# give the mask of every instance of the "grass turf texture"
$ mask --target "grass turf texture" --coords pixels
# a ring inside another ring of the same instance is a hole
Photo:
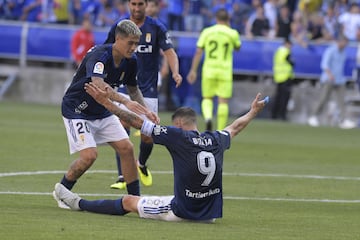
[[[59,106],[49,106],[8,102],[0,102],[0,204],[0,239],[176,239],[337,239],[360,239],[360,202],[328,202],[320,200],[360,200],[359,129],[351,130],[344,130],[333,128],[311,128],[306,126],[262,120],[254,120],[246,130],[233,140],[231,150],[226,152],[224,164],[224,217],[213,224],[183,223],[172,223],[140,219],[134,214],[121,217],[69,211],[58,208],[50,193],[76,155],[69,156],[67,142]],[[74,190],[90,199],[105,198],[115,199],[117,194],[124,194],[124,191],[115,190],[108,188],[116,179],[116,168],[114,153],[110,147],[99,147],[99,157],[90,170],[111,170],[112,172],[96,172],[88,173],[81,177]],[[142,194],[163,195],[172,194],[172,181],[170,156],[164,147],[156,146],[148,163],[153,173],[154,182],[152,187],[141,187]],[[44,171],[57,171],[62,172],[12,176],[4,176],[5,173]],[[162,123],[169,124],[170,114],[161,113]],[[139,137],[131,137],[137,153]],[[199,117],[200,130],[204,127]],[[329,176],[322,179],[315,176]]]

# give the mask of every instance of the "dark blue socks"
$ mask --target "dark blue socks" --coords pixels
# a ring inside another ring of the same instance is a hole
[[[70,181],[66,179],[65,175],[64,175],[61,181],[61,184],[65,186],[67,189],[71,190],[75,184],[76,183],[76,179],[75,181]]]
[[[140,196],[140,189],[139,180],[136,180],[130,183],[127,183],[126,188],[127,186],[127,191],[129,195],[133,195]]]
[[[153,147],[153,143],[151,143],[149,144],[142,141],[141,140],[140,146],[139,161],[140,165],[144,166],[150,155],[152,151]]]
[[[124,215],[128,213],[128,212],[124,210],[122,202],[122,198],[115,200],[98,200],[90,201],[82,199],[80,200],[79,205],[80,208],[85,211],[96,213],[114,215]]]

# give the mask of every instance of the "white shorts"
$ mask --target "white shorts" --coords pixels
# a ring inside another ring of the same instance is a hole
[[[158,114],[158,99],[156,98],[145,98],[144,96],[144,102],[147,108],[151,111],[157,114]],[[125,105],[121,104],[116,102],[120,108],[125,110],[130,111]],[[128,99],[130,99],[130,96],[126,94],[121,93],[117,93],[120,94]],[[140,116],[144,119],[150,120],[143,115]]]
[[[171,221],[176,222],[186,220],[176,216],[171,209],[171,200],[172,200],[174,196],[142,196],[139,201],[137,206],[138,210],[138,213],[141,218],[156,219],[156,220]]]
[[[185,221],[189,221],[205,223],[214,223],[216,219],[202,220],[197,221],[193,220],[189,220],[176,216],[171,209],[171,201],[175,196],[142,196],[138,202],[137,207],[139,216],[142,218],[152,219],[166,221],[176,222]]]
[[[114,142],[129,138],[124,128],[119,121],[119,120],[114,114],[106,118],[96,120],[74,119],[68,119],[64,117],[63,118],[64,123],[66,130],[69,146],[70,154],[89,148],[94,147],[98,145],[110,142]]]

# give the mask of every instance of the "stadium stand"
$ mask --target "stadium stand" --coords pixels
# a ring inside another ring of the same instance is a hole
[[[203,27],[213,24],[214,11],[220,7],[228,8],[233,18],[231,24],[240,32],[242,43],[242,49],[234,55],[234,99],[241,100],[232,105],[232,111],[239,114],[247,105],[241,106],[250,90],[255,91],[263,91],[267,94],[272,94],[272,60],[274,52],[283,40],[277,37],[275,25],[266,37],[255,37],[247,38],[245,28],[254,20],[256,9],[260,6],[264,7],[266,17],[274,23],[276,16],[284,6],[288,7],[290,14],[288,18],[282,20],[290,22],[290,28],[296,31],[300,29],[304,32],[305,42],[301,44],[295,41],[292,52],[295,63],[295,76],[297,80],[311,80],[301,82],[294,90],[294,100],[295,104],[291,116],[299,122],[306,118],[308,103],[316,93],[316,87],[320,73],[320,60],[325,49],[341,32],[344,27],[339,20],[347,17],[359,21],[359,7],[350,14],[350,6],[359,5],[360,0],[335,0],[311,1],[318,4],[308,6],[307,0],[195,0],[177,1],[183,4],[184,20],[189,13],[201,14]],[[117,19],[124,14],[125,0],[88,1],[80,0],[75,4],[63,5],[64,2],[72,3],[72,1],[54,0],[46,1],[47,5],[43,5],[40,12],[38,7],[32,10],[38,13],[45,11],[32,21],[24,22],[23,10],[25,6],[22,1],[0,1],[0,33],[1,37],[0,52],[0,63],[13,63],[9,68],[21,68],[17,75],[5,73],[0,79],[15,79],[29,76],[28,71],[37,73],[43,71],[44,79],[52,78],[55,83],[54,71],[46,67],[54,66],[58,69],[57,73],[68,71],[63,77],[69,75],[73,71],[70,53],[70,40],[72,35],[78,28],[82,18],[87,17],[92,20],[95,27],[94,32],[96,44],[102,44],[109,28],[99,20],[101,15],[105,15],[110,19]],[[171,32],[179,58],[181,74],[186,76],[191,59],[194,53],[199,32]],[[346,49],[347,59],[345,69],[345,74],[349,82],[349,92],[347,99],[351,110],[357,115],[358,109],[357,105],[359,92],[354,87],[354,74],[356,67],[356,50],[358,41],[352,41]],[[200,93],[195,87],[191,88],[185,80],[181,88],[175,90],[179,98],[186,98],[192,93],[193,97],[190,102],[198,101]],[[167,24],[169,0],[159,0],[160,6],[159,20]],[[30,79],[23,88],[31,87],[30,81],[40,81],[41,76],[36,79]],[[51,96],[51,102],[58,102],[61,95]],[[301,16],[298,28],[294,24],[296,16]],[[7,89],[16,81],[7,81]],[[295,39],[294,32],[290,32],[289,39]],[[114,8],[110,11],[105,11],[105,6]],[[29,66],[41,67],[30,71]],[[184,104],[187,100],[179,99],[180,104]],[[60,18],[59,11],[65,16]],[[252,84],[253,80],[257,81],[256,85]],[[29,98],[36,96],[28,94]],[[13,2],[16,6],[8,5]],[[360,31],[358,31],[358,36],[360,40]],[[240,81],[245,79],[251,82]]]
[[[18,59],[24,63],[29,60],[56,62],[71,62],[70,49],[70,44],[71,36],[77,28],[73,26],[65,25],[45,25],[34,23],[25,23],[4,21],[0,21],[0,30],[2,38],[2,43],[0,46],[0,57]],[[271,39],[258,38],[254,39],[242,39],[242,50],[234,54],[234,73],[239,74],[262,75],[271,75],[272,69],[272,60],[274,52],[281,43],[281,39]],[[321,72],[319,63],[324,50],[329,43],[310,43],[307,49],[295,44],[293,50],[293,57],[296,61],[295,74],[297,78],[310,79],[316,79]],[[195,51],[198,34],[190,33],[186,34],[179,32],[171,32],[180,58],[191,58]],[[346,48],[347,56],[347,60],[345,70],[345,75],[350,79],[356,66],[356,53],[357,45],[351,44]],[[94,29],[95,39],[96,44],[101,44],[106,37],[107,31],[104,29]]]

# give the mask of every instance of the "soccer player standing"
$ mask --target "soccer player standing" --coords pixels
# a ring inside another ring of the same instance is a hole
[[[217,120],[217,129],[222,129],[226,126],[229,112],[228,101],[232,95],[233,69],[233,50],[239,50],[241,45],[239,33],[230,27],[230,19],[229,15],[225,9],[221,9],[216,12],[216,25],[204,29],[201,33],[197,42],[197,47],[196,52],[193,58],[192,65],[187,77],[189,83],[192,84],[196,81],[198,67],[204,51],[205,51],[205,56],[202,68],[202,95],[203,99],[201,105],[203,116],[206,122],[206,130],[212,130],[213,106],[213,99],[216,95],[218,97]]]
[[[183,107],[176,110],[172,117],[173,126],[164,126],[156,125],[121,109],[106,98],[106,92],[100,90],[95,85],[86,85],[87,92],[110,111],[121,118],[126,119],[134,127],[141,129],[142,133],[152,137],[156,144],[165,145],[172,157],[174,173],[174,196],[128,196],[115,200],[102,200],[88,201],[67,190],[59,183],[55,185],[55,195],[62,200],[73,210],[81,210],[98,213],[116,215],[124,215],[130,212],[137,212],[140,217],[168,221],[180,221],[187,220],[212,222],[217,218],[221,218],[223,205],[222,173],[225,150],[230,148],[231,139],[243,130],[265,105],[268,99],[260,100],[260,93],[252,102],[250,111],[237,119],[221,131],[208,131],[200,133],[197,128],[195,111],[187,107]]]
[[[63,98],[62,105],[62,114],[71,153],[79,152],[79,157],[71,165],[66,174],[62,178],[61,183],[68,189],[72,189],[77,180],[93,164],[97,157],[97,145],[107,143],[116,150],[117,153],[123,157],[124,176],[128,187],[128,193],[134,195],[140,195],[139,183],[136,164],[133,147],[124,128],[118,122],[118,118],[93,99],[90,95],[85,92],[84,85],[87,83],[92,82],[101,89],[107,89],[109,99],[123,104],[131,110],[139,114],[144,114],[153,121],[158,122],[158,117],[143,106],[143,98],[136,82],[137,62],[134,53],[139,41],[141,33],[140,29],[132,22],[128,20],[124,20],[117,24],[115,36],[116,38],[115,43],[96,46],[89,51],[81,63],[74,76],[72,81]],[[121,84],[125,84],[128,88],[133,93],[132,98],[138,102],[132,101],[118,94],[113,88]],[[59,207],[66,208],[66,206],[54,195]]]
[[[138,67],[137,80],[145,101],[146,106],[152,111],[156,113],[158,112],[158,77],[160,62],[161,61],[160,50],[162,50],[170,68],[172,73],[172,77],[176,83],[176,87],[180,86],[182,79],[181,75],[179,73],[179,65],[178,58],[173,46],[167,30],[161,22],[146,15],[147,0],[129,0],[128,5],[130,12],[129,19],[135,23],[140,29],[143,34],[140,38],[139,46],[136,51],[138,62]],[[138,161],[139,163],[139,172],[142,183],[146,186],[152,185],[152,177],[150,172],[146,165],[146,163],[153,149],[153,143],[152,138],[142,135],[141,138],[140,148]],[[116,154],[119,178],[117,183],[111,185],[112,188],[122,189],[126,186],[123,179],[119,155]],[[110,30],[105,43],[110,43],[114,41],[114,34],[115,24]],[[130,132],[130,125],[122,121],[123,126]],[[119,87],[119,92],[126,93],[125,89]]]

